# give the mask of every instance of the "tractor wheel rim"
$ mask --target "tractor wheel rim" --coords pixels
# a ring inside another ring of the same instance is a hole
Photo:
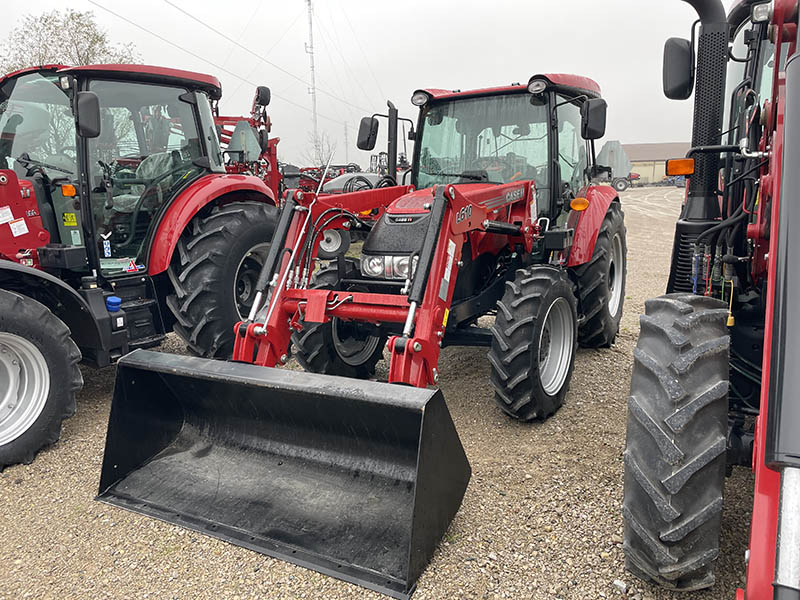
[[[39,349],[31,342],[19,336],[6,332],[0,332],[0,446],[10,443],[25,433],[35,422],[41,414],[46,404],[50,387],[50,375],[46,360]]]
[[[360,339],[352,329],[358,326],[351,322],[344,322],[337,318],[331,319],[332,326],[331,328],[333,341],[337,354],[345,364],[353,367],[357,367],[365,363],[373,354],[380,343],[380,339],[376,336],[371,335],[367,335]]]
[[[545,316],[539,339],[539,375],[542,387],[546,394],[551,396],[556,394],[563,386],[568,374],[573,352],[574,326],[571,309],[567,300],[562,297],[556,299],[550,306]]]
[[[609,264],[609,272],[608,276],[609,288],[609,302],[608,309],[611,316],[615,318],[618,314],[621,306],[623,283],[624,271],[624,260],[621,235],[617,232],[612,239],[611,258]]]
[[[326,230],[323,234],[323,239],[320,243],[319,248],[327,253],[332,254],[338,251],[342,245],[342,237],[340,232],[336,230]]]
[[[255,289],[257,280],[270,247],[270,243],[262,243],[255,246],[248,251],[241,260],[237,268],[234,280],[234,300],[240,319],[246,318],[249,313],[253,303],[256,293]]]

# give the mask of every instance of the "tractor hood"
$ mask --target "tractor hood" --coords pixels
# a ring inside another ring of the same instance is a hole
[[[420,250],[427,229],[433,197],[431,187],[406,194],[397,199],[389,205],[381,218],[377,221],[368,235],[362,248],[362,254],[371,255],[409,255]],[[463,193],[467,193],[496,187],[497,184],[471,183],[455,185]]]

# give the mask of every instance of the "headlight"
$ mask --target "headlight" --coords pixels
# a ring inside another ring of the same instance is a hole
[[[530,80],[527,88],[529,93],[533,94],[537,94],[541,93],[546,90],[548,83],[546,79],[535,78]]]
[[[431,98],[430,94],[422,90],[418,90],[412,95],[411,100],[412,104],[416,106],[422,106],[426,104]]]
[[[416,256],[410,261],[410,257],[406,255],[396,256],[380,256],[370,255],[361,257],[361,271],[364,276],[371,277],[379,277],[389,279],[405,280],[412,276],[417,265],[418,257]],[[409,273],[409,263],[411,270],[410,275]]]
[[[362,256],[361,262],[362,272],[364,275],[372,277],[381,277],[384,273],[384,256]]]
[[[393,273],[395,277],[405,279],[408,277],[409,271],[409,256],[394,256],[393,259]]]

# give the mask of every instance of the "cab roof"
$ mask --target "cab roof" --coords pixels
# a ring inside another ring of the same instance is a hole
[[[591,98],[600,97],[601,87],[592,79],[578,75],[554,73],[546,73],[533,76],[547,79],[556,88],[568,93],[573,93],[577,95],[584,94]],[[492,95],[527,91],[527,85],[516,83],[511,85],[468,90],[449,90],[434,88],[425,88],[424,91],[431,95],[434,100],[461,97],[485,96]]]
[[[215,100],[220,98],[222,94],[220,81],[215,77],[205,74],[177,69],[156,66],[136,64],[103,64],[72,67],[59,64],[51,64],[19,70],[5,75],[2,79],[39,71],[53,71],[60,74],[70,74],[78,76],[92,76],[148,83],[157,83],[198,88],[208,93],[211,98]]]

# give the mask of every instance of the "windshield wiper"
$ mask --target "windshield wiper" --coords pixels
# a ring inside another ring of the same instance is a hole
[[[491,183],[501,183],[488,180],[484,176],[471,173],[464,172],[460,173],[454,173],[440,172],[434,173],[422,170],[424,171],[421,171],[427,175],[435,176],[456,177],[468,179],[480,182]]]
[[[33,159],[28,156],[26,152],[21,155],[16,160],[28,169],[30,165],[42,167],[50,169],[71,175],[74,174],[73,171],[69,170]]]

